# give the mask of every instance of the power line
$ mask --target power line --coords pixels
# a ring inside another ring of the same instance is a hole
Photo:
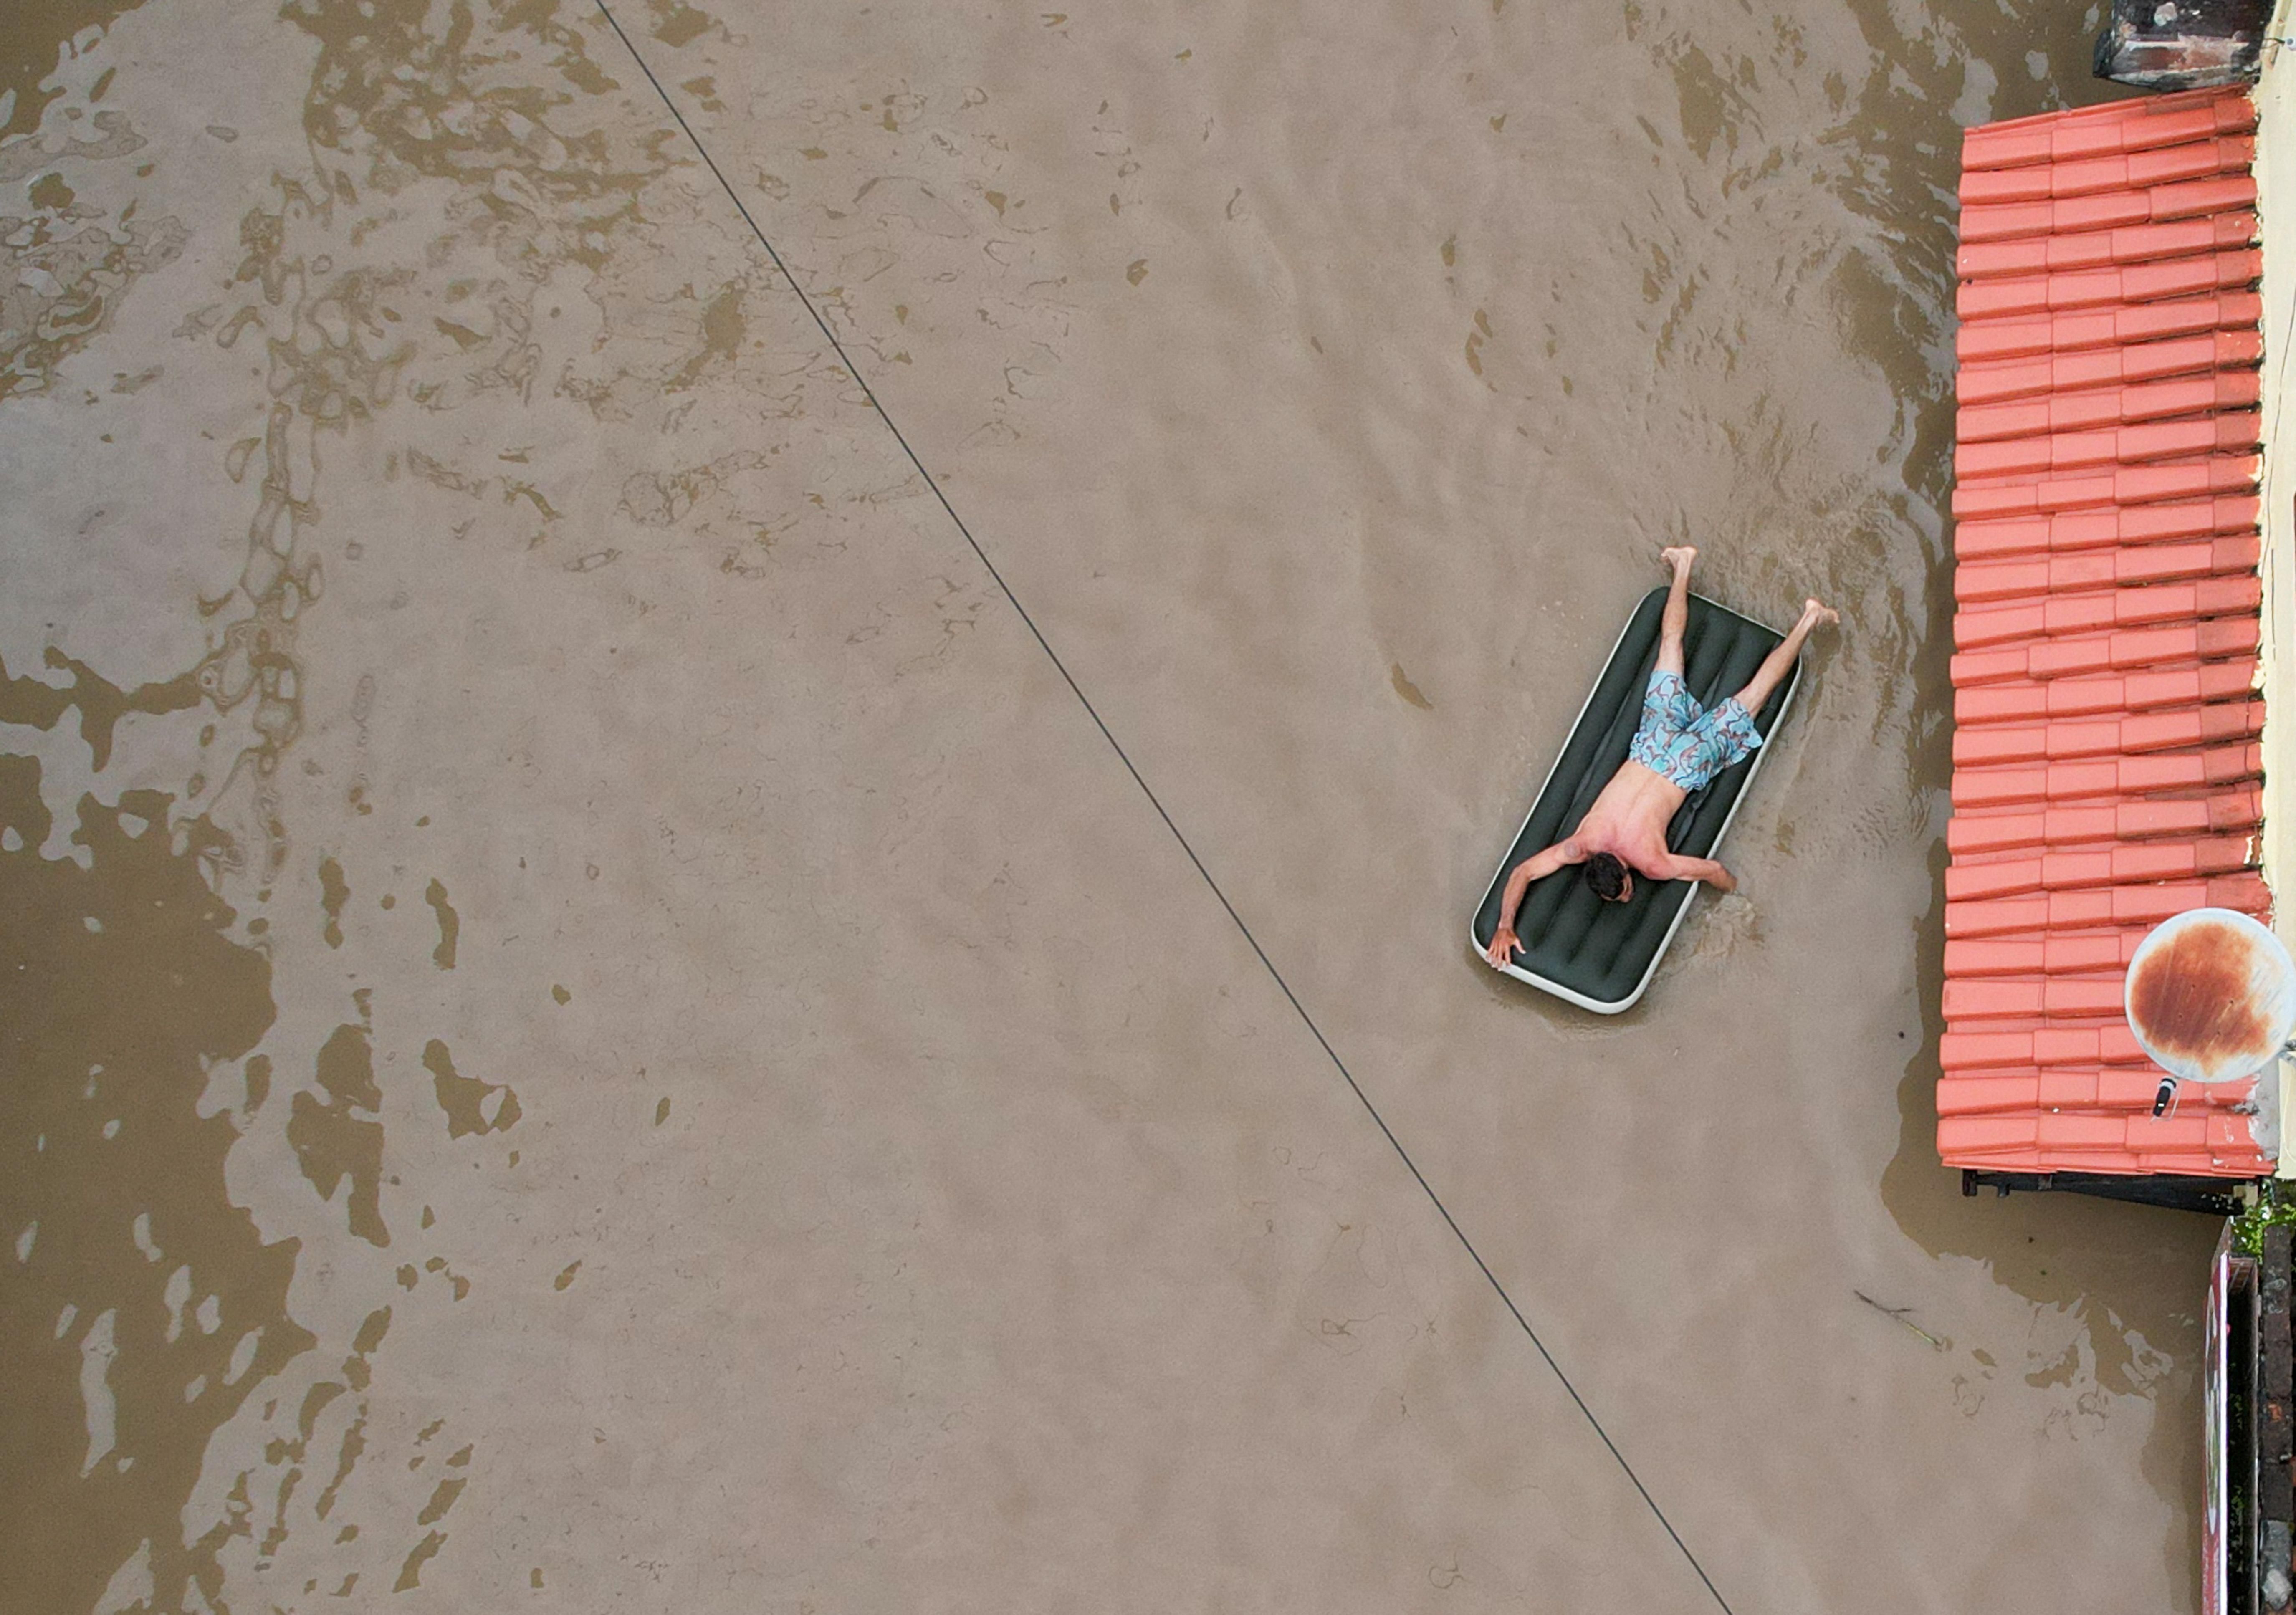
[[[767,237],[664,86],[603,0],[594,0],[600,11],[835,353],[905,455],[1244,939],[1297,1015],[1597,1436],[1719,1608],[1732,1615],[1730,1606],[1529,1321],[1427,1179],[1262,946],[1069,668],[899,429],[836,334]]]

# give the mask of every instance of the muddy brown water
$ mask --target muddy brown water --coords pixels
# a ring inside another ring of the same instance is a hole
[[[1302,1608],[2191,1609],[2195,1586],[2202,1220],[2066,1199],[1964,1200],[1931,1149],[1947,762],[1951,200],[1958,127],[2085,100],[2088,17],[2062,5],[1724,7],[994,10],[617,6],[686,129],[594,7],[312,1],[231,15],[157,1],[16,8],[0,35],[0,484],[10,586],[0,603],[0,1555],[5,1610],[313,1608],[389,1594],[465,1606]],[[1496,980],[1466,953],[1464,920],[1662,543],[1701,545],[1700,587],[1774,622],[1816,593],[1845,613],[1724,851],[1745,889],[1696,909],[1642,1007],[1600,1021]],[[858,371],[1065,665],[1070,687],[854,381]],[[844,342],[832,351],[687,140],[693,134]],[[1193,863],[1077,700],[1080,690],[1188,842]],[[1300,1021],[1311,1015],[1425,1188]]]

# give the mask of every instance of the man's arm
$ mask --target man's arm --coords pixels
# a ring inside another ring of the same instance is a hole
[[[1668,854],[1664,872],[1652,871],[1659,878],[1703,881],[1721,894],[1734,890],[1736,883],[1734,876],[1717,860]]]
[[[1547,848],[1515,867],[1510,875],[1503,897],[1498,922],[1485,956],[1496,968],[1508,963],[1520,942],[1513,924],[1529,884],[1564,866],[1585,862],[1587,853],[1573,838]]]

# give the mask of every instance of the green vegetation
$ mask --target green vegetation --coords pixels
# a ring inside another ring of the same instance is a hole
[[[2252,1257],[2260,1257],[2265,1229],[2275,1225],[2296,1226],[2296,1194],[2277,1180],[2267,1180],[2259,1185],[2255,1201],[2233,1220],[2233,1241],[2235,1250]]]

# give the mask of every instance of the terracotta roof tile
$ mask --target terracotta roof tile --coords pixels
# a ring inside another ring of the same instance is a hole
[[[1957,768],[2100,758],[2130,758],[2142,754],[2178,750],[2258,736],[2263,728],[2262,701],[2228,702],[2117,717],[2056,719],[2046,723],[1970,726],[1961,728],[1953,740],[1953,760]]]
[[[2126,977],[2120,971],[2102,973],[1999,976],[1947,980],[1944,987],[1943,1007],[1949,1021],[1957,1025],[1997,1018],[2028,1018],[2045,1015],[2111,1015],[2121,1012]]]
[[[1968,322],[1956,335],[1956,356],[1964,362],[1995,362],[2097,348],[2123,348],[2132,344],[2257,326],[2261,316],[2260,297],[2250,291],[2226,291],[2202,296],[2114,305],[2102,308]]]
[[[1948,848],[1956,857],[1985,855],[2046,847],[2070,847],[2105,840],[2135,840],[2164,836],[2195,837],[2251,831],[2260,821],[2260,792],[2252,786],[2195,797],[2112,801],[2104,804],[1957,813],[1948,827]]]
[[[1946,945],[1945,967],[1948,980],[2030,973],[2075,975],[2101,971],[2124,971],[2150,927],[2132,926],[2113,929],[2008,932],[1983,938],[1949,939]]]
[[[2070,113],[2052,113],[1971,128],[1964,137],[1963,166],[1965,171],[2027,166],[2147,150],[2252,130],[2257,122],[2254,105],[2244,97],[2226,97],[2210,90],[2175,95],[2114,102]]]
[[[1957,398],[1965,406],[2044,396],[2062,390],[2126,384],[2258,365],[2263,349],[2259,332],[2250,328],[2147,342],[2133,348],[2110,348],[1987,363],[1965,363],[1957,375]]]
[[[1999,898],[1946,902],[1945,926],[1947,939],[1992,937],[2028,931],[2151,926],[2193,907],[2220,906],[2256,914],[2269,912],[2270,897],[2259,875],[2239,873],[2201,881],[2147,882]]]
[[[1956,485],[1951,497],[1954,516],[1978,519],[2196,499],[2208,496],[2247,493],[2254,488],[2261,474],[2260,460],[2255,455],[2221,455],[2173,464],[2140,466],[2057,478],[1997,480]]]
[[[2110,122],[2165,115],[2194,107],[2239,97],[2220,90],[2201,89],[2168,94],[2131,96],[2098,102],[2083,107],[2032,114],[1972,128],[1964,132],[1965,148],[1971,138],[1999,132],[2077,127],[2100,122]]]
[[[2037,891],[2074,890],[2231,873],[2253,865],[2256,848],[2253,837],[2233,836],[2197,840],[2164,840],[2048,850],[2037,857],[2008,857],[1998,862],[1958,861],[1946,873],[1948,902],[2018,896]]]
[[[2176,459],[2253,449],[2261,440],[2261,420],[2258,411],[2207,414],[2098,430],[2064,432],[1961,445],[1955,454],[1956,476],[1964,478],[2043,476],[2103,466]]]
[[[2239,209],[2168,223],[2149,223],[2069,235],[2047,235],[1962,245],[1956,255],[1956,273],[1966,282],[2001,276],[2077,271],[2246,247],[2259,239],[2259,220],[2252,211]]]
[[[2242,495],[2142,506],[2110,506],[2041,514],[1956,522],[1954,537],[1956,553],[1964,562],[1991,558],[2128,548],[2218,535],[2254,535],[2260,505],[2254,496]]]
[[[2012,1029],[1954,1029],[1951,1023],[1940,1039],[1940,1062],[1945,1070],[2066,1066],[2133,1065],[2150,1069],[2152,1065],[2120,1013],[2048,1018]]]
[[[2118,713],[2135,713],[2242,699],[2254,689],[2259,664],[2250,658],[2122,675],[2104,674],[2045,681],[2013,680],[1956,689],[1954,708],[1955,721],[1961,726],[2020,724],[2043,719],[2064,719]]]
[[[2215,1107],[2155,1119],[2148,1115],[2149,1104],[2133,1113],[2085,1114],[2046,1111],[2028,1116],[1941,1116],[1939,1131],[1939,1151],[1948,1158],[1997,1169],[2108,1171],[2251,1176],[2271,1167],[2249,1138],[2243,1116],[2226,1114]]]
[[[1956,612],[1954,635],[1956,649],[1977,649],[2048,636],[2090,635],[2105,631],[2232,615],[2254,615],[2261,600],[2260,580],[2252,574],[2183,583],[2054,594],[2040,601],[1965,608]]]
[[[2238,91],[2207,91],[2132,100],[1970,130],[1964,139],[1956,351],[1955,710],[1938,1139],[1947,1163],[2000,1170],[2250,1176],[2270,1169],[2238,1108],[2253,1083],[2185,1091],[2166,1116],[2150,1115],[2161,1075],[2136,1045],[2120,1011],[2128,962],[2152,925],[2203,904],[2268,914],[2271,897],[2256,870],[2263,702],[2257,696],[2260,315],[2251,102]]]
[[[1956,312],[1962,319],[2020,316],[2162,299],[2247,287],[2261,275],[2261,251],[2251,249],[2169,257],[2160,261],[2076,272],[2044,273],[1963,283],[1956,295]]]
[[[2119,190],[2040,201],[1964,207],[1961,218],[1962,239],[1968,242],[1989,242],[2031,236],[2052,236],[2169,222],[2254,207],[2258,193],[2252,177],[2243,175],[2234,177],[2196,179],[2140,189]]]
[[[2259,561],[2259,543],[2253,533],[2201,541],[2110,548],[2090,546],[2078,552],[2043,559],[1987,561],[1973,559],[1964,550],[1955,577],[1956,598],[1963,603],[1976,603],[2066,592],[2253,572]]]
[[[2098,760],[2056,762],[2033,766],[1956,766],[1950,790],[1955,808],[2077,801],[2095,798],[2130,798],[2172,791],[2188,791],[2233,784],[2261,775],[2261,748],[2252,743],[2151,756],[2124,756]]]
[[[2243,135],[2190,141],[2155,148],[2021,166],[1964,171],[1958,194],[1964,206],[2046,201],[2113,192],[2139,191],[2227,174],[2245,175],[2255,156],[2255,142]]]
[[[2232,616],[2194,623],[2017,644],[1993,649],[1956,653],[1951,660],[1951,680],[1958,687],[2022,679],[2046,680],[2117,669],[2142,668],[2251,654],[2258,649],[2261,627],[2255,616]]]
[[[2062,391],[2034,398],[1962,407],[1956,414],[1956,439],[1964,444],[2027,439],[2255,406],[2261,397],[2260,377],[2254,369],[2237,369],[2129,385]]]
[[[2149,1108],[2158,1084],[2154,1074],[2128,1068],[2073,1068],[2031,1073],[1951,1076],[1939,1082],[1938,1107],[1941,1117],[2064,1111],[2107,1113]],[[2230,1111],[2252,1097],[2253,1084],[2243,1082],[2202,1089],[2180,1098],[2179,1112],[2193,1109]]]

